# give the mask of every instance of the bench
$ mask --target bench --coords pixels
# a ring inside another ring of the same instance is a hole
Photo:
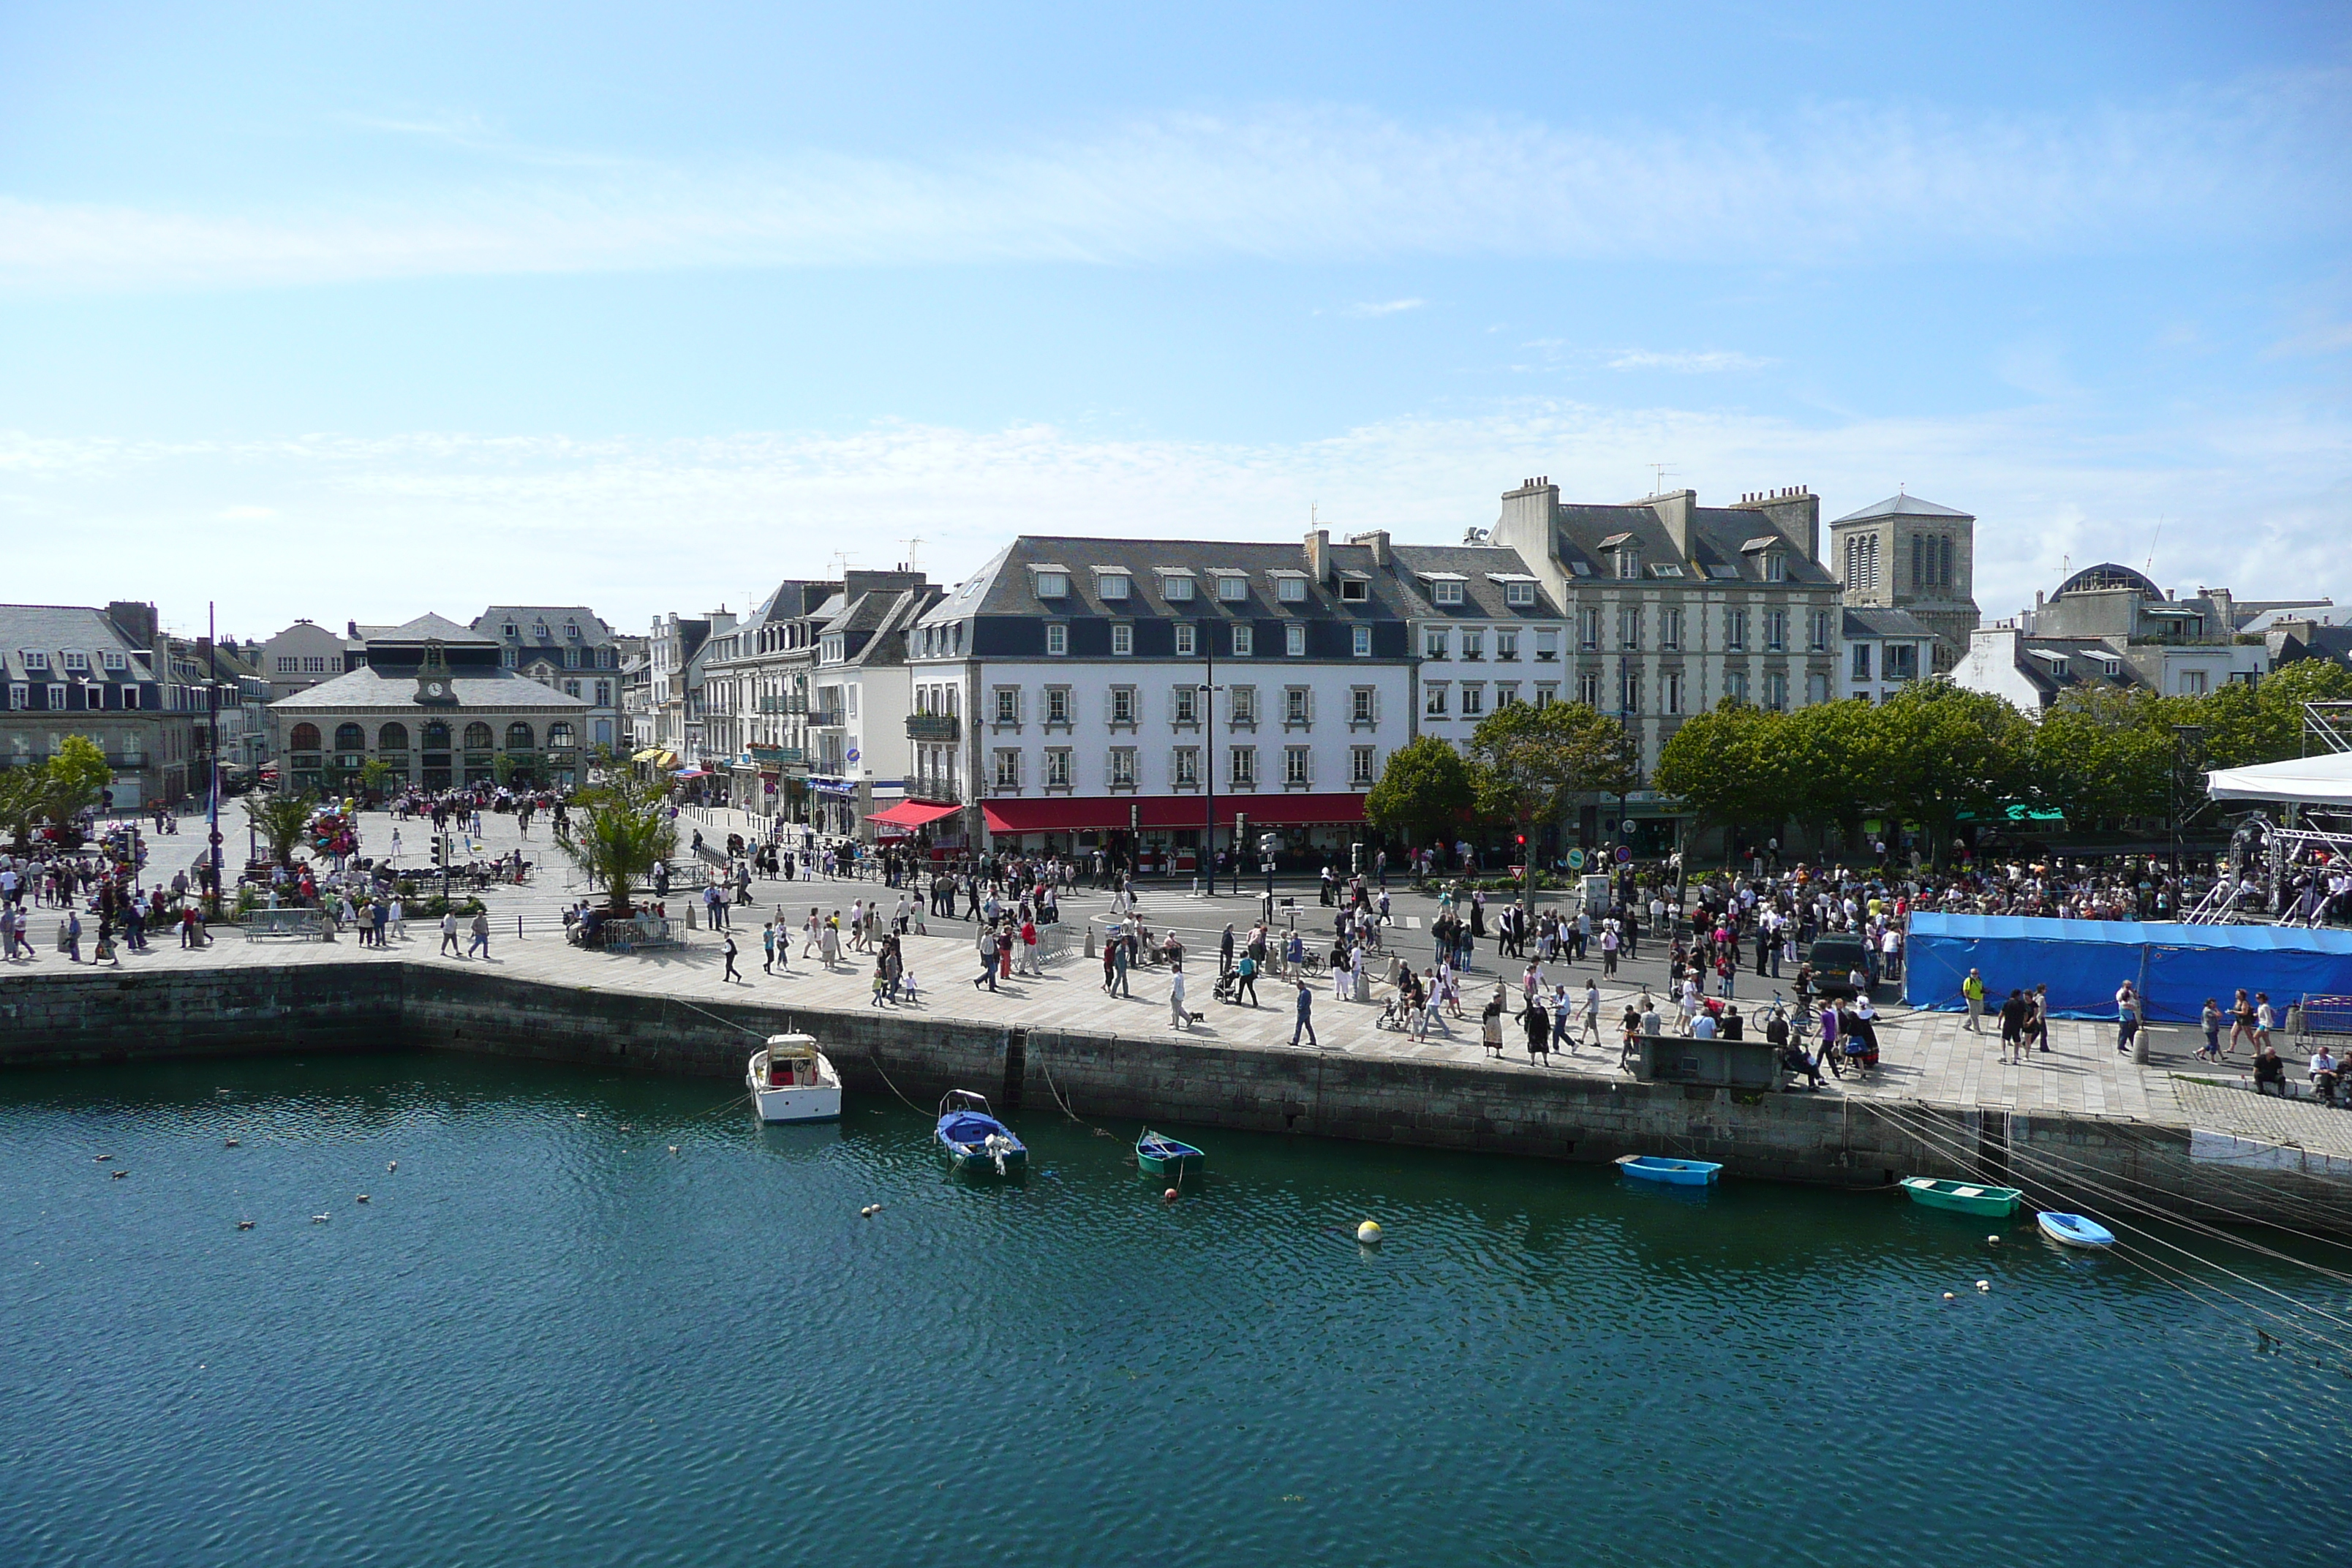
[[[311,908],[289,907],[274,909],[257,909],[250,911],[239,921],[249,942],[283,938],[310,941],[325,939],[328,928],[323,911]]]

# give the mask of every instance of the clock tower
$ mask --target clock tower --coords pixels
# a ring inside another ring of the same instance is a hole
[[[428,639],[425,645],[424,657],[416,676],[417,687],[415,700],[421,705],[455,707],[458,702],[442,645],[438,639]]]

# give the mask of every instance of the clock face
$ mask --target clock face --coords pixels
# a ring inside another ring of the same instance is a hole
[[[446,695],[446,689],[444,683],[436,680],[428,682],[426,688],[427,695],[437,698]]]

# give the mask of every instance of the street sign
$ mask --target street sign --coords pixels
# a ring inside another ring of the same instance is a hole
[[[1630,864],[1633,858],[1633,853],[1630,847],[1620,845],[1615,851],[1615,859],[1619,865]]]
[[[1581,871],[1586,862],[1586,855],[1584,850],[1580,847],[1570,849],[1568,853],[1567,859],[1568,867],[1571,872]]]
[[[845,753],[845,759],[848,763],[855,763],[860,760],[861,753],[859,748],[851,747]]]
[[[1630,836],[1639,830],[1636,819],[1626,818],[1622,822],[1621,828],[1622,833]]]

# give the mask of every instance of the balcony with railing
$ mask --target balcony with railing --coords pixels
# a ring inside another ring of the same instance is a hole
[[[953,743],[960,738],[960,721],[957,715],[911,714],[906,719],[906,735],[910,741]]]

